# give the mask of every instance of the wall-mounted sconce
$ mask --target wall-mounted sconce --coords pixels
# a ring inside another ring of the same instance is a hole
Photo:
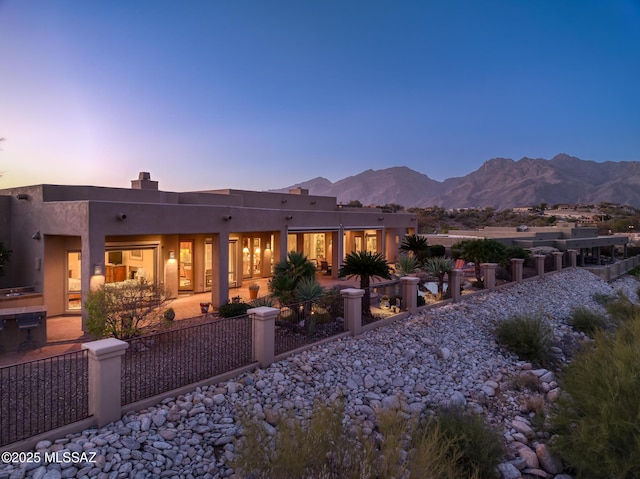
[[[40,240],[41,238],[41,236],[40,231],[38,231],[32,235],[31,238],[35,240]]]
[[[249,254],[249,252],[250,252],[248,247],[245,246],[243,249],[243,254]]]
[[[174,250],[170,250],[169,253],[169,259],[171,260],[175,260],[175,252]]]
[[[121,221],[125,221],[127,219],[127,215],[124,213],[119,213],[117,216],[118,220]]]
[[[19,200],[29,200],[30,198],[28,194],[24,193],[20,193],[16,195],[16,198]]]
[[[94,263],[93,272],[94,276],[99,276],[103,275],[103,265],[100,263],[96,263],[95,265]]]
[[[416,217],[412,217],[411,220],[412,221],[416,221]]]
[[[292,220],[293,218],[293,216],[286,216],[286,220]]]
[[[283,204],[288,202],[288,200],[287,199],[283,199],[282,198],[281,203],[283,203]]]
[[[224,217],[223,215],[223,220],[228,221],[229,221],[233,218],[232,217],[231,215],[225,215]]]
[[[379,218],[378,216],[378,221],[383,221],[384,219],[383,215],[382,217],[381,215]]]
[[[265,251],[270,251],[271,247],[270,248],[270,243],[267,243],[265,249]]]
[[[312,205],[314,205],[318,202],[314,200],[309,203]]]

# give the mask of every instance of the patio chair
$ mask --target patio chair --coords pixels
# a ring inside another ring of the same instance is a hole
[[[321,269],[320,267],[321,272],[322,272],[327,275],[331,275],[331,265],[329,265],[327,261],[321,261]]]
[[[32,313],[25,313],[16,315],[16,321],[18,329],[22,330],[27,329],[27,337],[25,341],[21,343],[19,349],[21,350],[32,349],[36,347],[35,341],[33,339],[30,331],[34,328],[38,328],[42,319],[43,319],[44,313],[38,312]]]

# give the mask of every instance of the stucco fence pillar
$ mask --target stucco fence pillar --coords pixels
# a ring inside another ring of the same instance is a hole
[[[340,290],[344,300],[345,325],[352,336],[359,336],[362,331],[362,298],[365,292],[363,289],[351,288]]]
[[[265,307],[250,308],[247,313],[252,319],[254,354],[254,358],[259,364],[261,368],[265,368],[273,363],[275,356],[275,322],[279,314],[279,310],[275,308]]]
[[[560,271],[562,270],[563,260],[564,253],[559,251],[558,252],[554,252],[552,253],[554,258],[554,267],[555,271]]]
[[[512,280],[517,283],[522,283],[523,279],[523,269],[524,259],[520,258],[512,258],[511,261],[512,276]]]
[[[536,275],[541,278],[544,276],[544,267],[545,255],[532,255],[533,260],[534,260]]]
[[[404,300],[404,309],[408,311],[412,314],[417,311],[417,307],[418,285],[421,280],[417,277],[410,277],[409,276],[400,278],[401,283],[402,287],[402,296]]]
[[[577,267],[577,250],[571,249],[570,249],[566,251],[569,255],[569,263],[570,267]]]
[[[480,267],[482,274],[484,278],[484,288],[490,291],[494,291],[496,287],[496,275],[497,263],[481,263]]]
[[[126,342],[113,338],[109,338],[82,344],[82,348],[88,350],[88,374],[89,396],[88,400],[89,414],[93,415],[99,427],[120,419],[121,415],[121,358],[129,346]]]
[[[462,269],[454,269],[447,275],[449,276],[448,287],[449,292],[453,302],[457,302],[461,300],[461,295],[460,288],[463,275],[464,274]]]

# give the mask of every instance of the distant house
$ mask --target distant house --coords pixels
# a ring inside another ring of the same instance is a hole
[[[402,237],[417,230],[416,215],[401,213],[386,213],[379,209],[361,208],[339,208],[334,197],[310,196],[307,190],[295,189],[288,194],[232,190],[175,193],[158,190],[158,182],[151,180],[149,173],[144,172],[131,182],[131,189],[90,186],[37,185],[0,190],[0,239],[13,253],[1,282],[4,287],[33,285],[36,292],[41,293],[49,315],[78,314],[91,284],[133,281],[143,277],[152,282],[161,283],[175,295],[208,292],[215,306],[225,303],[230,296],[230,290],[251,279],[270,277],[273,263],[285,258],[289,250],[301,251],[314,261],[324,260],[333,265],[332,275],[336,276],[345,255],[354,250],[368,250],[382,253],[391,261],[395,260]]]
[[[627,246],[629,239],[627,235],[599,235],[597,226],[584,226],[574,223],[563,223],[556,226],[542,227],[486,227],[476,230],[456,230],[454,235],[421,235],[426,237],[430,244],[439,244],[449,247],[463,239],[481,239],[488,238],[497,240],[507,245],[513,245],[528,249],[546,246],[555,248],[561,251],[576,250],[578,255],[578,264],[584,266],[586,262],[594,261],[599,263],[603,248],[614,251],[619,249],[622,256],[627,257]]]

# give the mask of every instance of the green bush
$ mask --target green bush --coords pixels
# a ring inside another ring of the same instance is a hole
[[[526,316],[527,315],[519,316],[500,322],[496,328],[496,334],[498,341],[523,360],[536,362],[541,365],[548,365],[551,360],[550,348],[552,344],[553,336],[553,332],[551,328],[540,316],[536,315]]]
[[[603,315],[584,307],[578,307],[573,310],[568,322],[573,329],[591,336],[598,330],[604,329],[607,327],[607,323],[606,319]]]
[[[224,304],[219,307],[219,312],[220,316],[227,318],[245,315],[250,307],[250,305],[246,303],[228,303],[230,302]]]
[[[456,463],[457,475],[453,477],[477,477],[481,479],[494,478],[496,468],[505,454],[502,437],[498,432],[489,427],[481,416],[467,413],[459,408],[444,408],[435,415],[424,421],[421,427],[423,433],[432,434],[437,431],[446,446],[448,458]]]
[[[640,318],[640,311],[636,305],[632,302],[623,294],[619,292],[614,299],[605,304],[605,308],[613,321],[617,324],[624,323],[635,318]]]
[[[558,378],[564,393],[552,412],[551,424],[556,435],[553,445],[554,450],[578,473],[576,477],[590,479],[628,479],[640,477],[640,367],[640,319],[636,309],[632,319],[620,322],[617,330],[613,333],[601,331],[596,332],[593,343],[580,351]],[[627,309],[629,305],[623,305],[623,309]]]

